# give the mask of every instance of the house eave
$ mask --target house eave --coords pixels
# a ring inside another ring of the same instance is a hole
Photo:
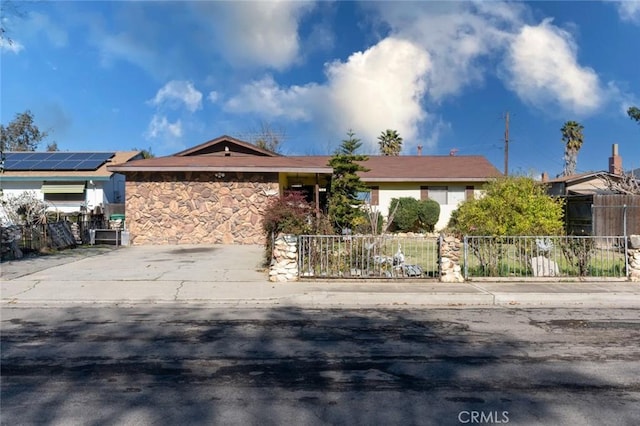
[[[288,173],[308,173],[331,174],[333,169],[323,167],[319,168],[311,167],[254,167],[250,166],[244,167],[225,167],[219,166],[215,167],[211,166],[176,167],[167,166],[165,167],[147,167],[143,166],[137,167],[133,166],[121,167],[108,167],[109,171],[121,173],[140,172],[228,172],[265,173],[277,173],[281,172]]]
[[[370,178],[362,177],[361,180],[366,183],[370,182],[373,183],[380,183],[387,182],[391,183],[406,182],[471,182],[478,182],[485,183],[496,178],[492,177],[488,177],[484,178],[479,177],[461,178],[449,178],[445,177],[435,178],[428,178],[424,177],[420,178],[388,178],[384,177],[376,178]]]
[[[56,175],[48,176],[7,176],[6,174],[2,174],[0,179],[1,181],[8,182],[26,182],[49,181],[91,181],[89,180],[98,181],[109,181],[112,176],[54,176]]]

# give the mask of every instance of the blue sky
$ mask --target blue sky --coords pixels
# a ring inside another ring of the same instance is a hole
[[[155,155],[168,155],[225,134],[250,140],[264,122],[285,135],[284,154],[329,154],[351,128],[362,139],[365,153],[377,152],[377,137],[385,128],[396,129],[405,140],[403,154],[415,154],[418,145],[423,145],[423,154],[447,155],[454,149],[460,155],[485,155],[499,170],[504,170],[504,114],[510,113],[509,172],[559,174],[564,166],[560,128],[567,119],[582,122],[586,139],[578,157],[578,172],[607,169],[612,144],[617,142],[625,169],[640,168],[640,127],[625,114],[627,107],[640,104],[640,1],[477,2],[285,2],[53,1],[49,2],[14,2],[18,13],[6,13],[2,20],[13,43],[1,40],[1,122],[6,125],[18,113],[30,108],[40,129],[49,129],[60,150],[125,150],[150,147]]]

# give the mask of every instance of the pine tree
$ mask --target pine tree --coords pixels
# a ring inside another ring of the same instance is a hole
[[[352,228],[355,224],[356,219],[362,216],[362,212],[359,207],[364,202],[358,198],[359,193],[368,190],[367,186],[361,181],[358,172],[365,172],[369,170],[357,162],[368,161],[368,156],[355,153],[363,145],[352,130],[347,131],[348,139],[343,140],[340,146],[329,161],[328,165],[333,168],[329,199],[329,217],[338,231],[348,228]]]

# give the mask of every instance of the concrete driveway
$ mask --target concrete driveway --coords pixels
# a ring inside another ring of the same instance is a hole
[[[220,282],[263,282],[267,280],[267,273],[262,267],[264,247],[254,245],[181,245],[179,246],[137,246],[121,247],[116,249],[101,247],[84,247],[63,251],[58,254],[2,263],[0,267],[0,276],[3,281],[54,281],[58,282],[101,281],[109,282],[120,281],[197,281]]]

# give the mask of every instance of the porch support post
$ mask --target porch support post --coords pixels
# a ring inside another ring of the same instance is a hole
[[[320,194],[319,187],[319,175],[317,172],[315,175],[315,185],[314,192],[315,192],[314,196],[315,200],[315,206],[316,218],[320,219],[320,211],[319,192]]]

